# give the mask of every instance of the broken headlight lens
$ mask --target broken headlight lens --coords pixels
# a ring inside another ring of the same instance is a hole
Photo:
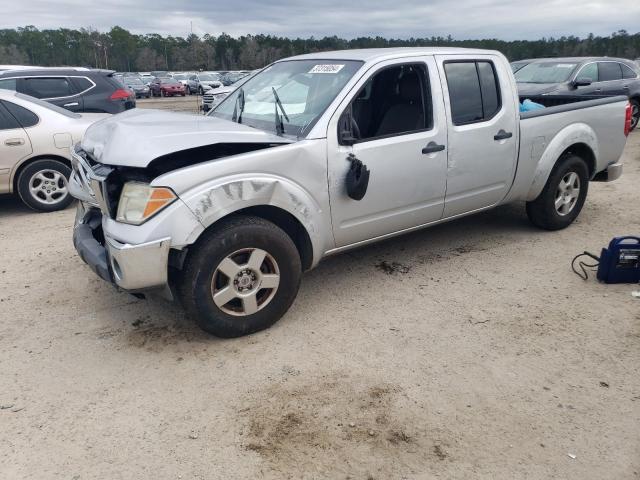
[[[136,225],[140,225],[157,213],[175,201],[177,197],[172,190],[166,187],[153,187],[145,183],[135,182],[129,182],[124,185],[120,198],[118,206],[116,220],[120,222]]]

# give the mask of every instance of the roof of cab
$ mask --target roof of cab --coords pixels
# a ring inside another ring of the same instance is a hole
[[[344,50],[320,52],[295,56],[282,60],[353,60],[366,62],[379,61],[395,58],[404,57],[409,57],[423,55],[460,55],[501,54],[497,51],[491,50],[459,48],[447,47],[401,47],[399,48],[384,48]]]

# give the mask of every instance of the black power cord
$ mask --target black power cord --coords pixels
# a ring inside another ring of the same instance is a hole
[[[586,281],[588,278],[588,273],[586,269],[588,268],[590,269],[597,268],[599,265],[600,258],[590,252],[584,251],[584,252],[574,257],[571,263],[571,267],[574,273],[578,275],[581,278]],[[578,259],[584,256],[590,257],[598,263],[592,264],[588,264],[582,261],[578,261],[578,264],[581,270],[581,273],[576,269],[575,264]]]

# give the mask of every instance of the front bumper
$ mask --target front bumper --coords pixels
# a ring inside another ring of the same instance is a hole
[[[596,174],[592,181],[604,182],[608,182],[613,181],[617,179],[622,175],[623,165],[622,163],[613,163],[604,170]]]
[[[169,237],[136,245],[121,242],[104,234],[102,226],[102,214],[98,209],[86,206],[79,201],[73,235],[73,243],[80,257],[100,278],[111,283],[124,290],[131,291],[138,291],[166,287],[168,283],[168,260],[171,241]]]

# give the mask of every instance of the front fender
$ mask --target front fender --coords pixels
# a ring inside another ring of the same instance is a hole
[[[584,123],[574,123],[559,131],[548,144],[546,148],[543,152],[537,164],[533,179],[526,198],[527,201],[532,201],[541,193],[553,168],[563,152],[573,145],[580,144],[585,144],[591,149],[596,159],[599,158],[599,148],[597,136],[594,130],[588,125]]]
[[[231,177],[227,177],[185,193],[180,197],[193,212],[205,229],[224,217],[239,210],[254,206],[267,205],[277,207],[293,215],[304,227],[309,235],[313,248],[313,265],[317,264],[327,247],[324,243],[323,228],[331,228],[323,224],[323,209],[308,192],[300,186],[289,180],[278,176],[264,174],[259,176],[253,175],[239,175]],[[188,244],[196,241],[201,232],[194,231],[192,236],[186,240]]]

